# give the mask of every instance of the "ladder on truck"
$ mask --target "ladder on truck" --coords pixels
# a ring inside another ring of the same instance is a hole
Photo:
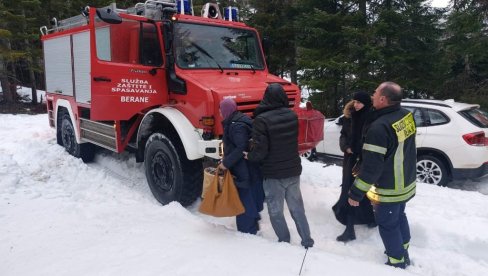
[[[143,16],[155,20],[161,20],[165,9],[173,9],[176,13],[176,0],[148,0],[143,3],[138,3],[133,7],[122,9],[117,8],[115,3],[101,9],[109,9],[118,13],[123,13]],[[42,35],[64,31],[78,27],[87,25],[89,21],[89,6],[85,7],[80,15],[75,16],[59,21],[55,18],[51,19],[51,29],[44,25],[39,29]],[[184,1],[180,1],[180,5],[183,5]]]

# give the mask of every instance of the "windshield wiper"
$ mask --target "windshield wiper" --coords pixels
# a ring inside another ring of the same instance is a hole
[[[253,74],[257,73],[256,72],[256,71],[253,66],[252,64],[249,64],[252,70],[253,70]]]
[[[219,69],[220,69],[221,73],[225,72],[224,71],[222,67],[220,65],[216,60],[215,58],[210,55],[207,51],[195,43],[193,42],[192,41],[191,45],[198,49],[201,52],[207,56],[212,60],[215,62]]]

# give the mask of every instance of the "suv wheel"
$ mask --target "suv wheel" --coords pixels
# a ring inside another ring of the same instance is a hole
[[[433,156],[427,155],[422,156],[418,157],[416,166],[417,180],[419,182],[441,186],[446,186],[448,181],[448,177],[447,170],[443,162],[437,158]]]

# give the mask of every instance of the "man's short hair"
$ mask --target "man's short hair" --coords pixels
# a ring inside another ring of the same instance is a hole
[[[381,91],[381,95],[385,96],[387,99],[389,104],[392,105],[397,104],[401,102],[403,97],[403,92],[401,87],[397,84],[393,82],[384,82]]]

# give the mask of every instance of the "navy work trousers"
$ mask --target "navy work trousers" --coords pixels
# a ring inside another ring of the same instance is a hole
[[[411,236],[408,221],[405,212],[406,203],[394,203],[392,204],[374,204],[373,208],[376,222],[379,228],[379,232],[386,250],[387,256],[400,260],[404,257],[405,251],[403,244],[409,243]]]

